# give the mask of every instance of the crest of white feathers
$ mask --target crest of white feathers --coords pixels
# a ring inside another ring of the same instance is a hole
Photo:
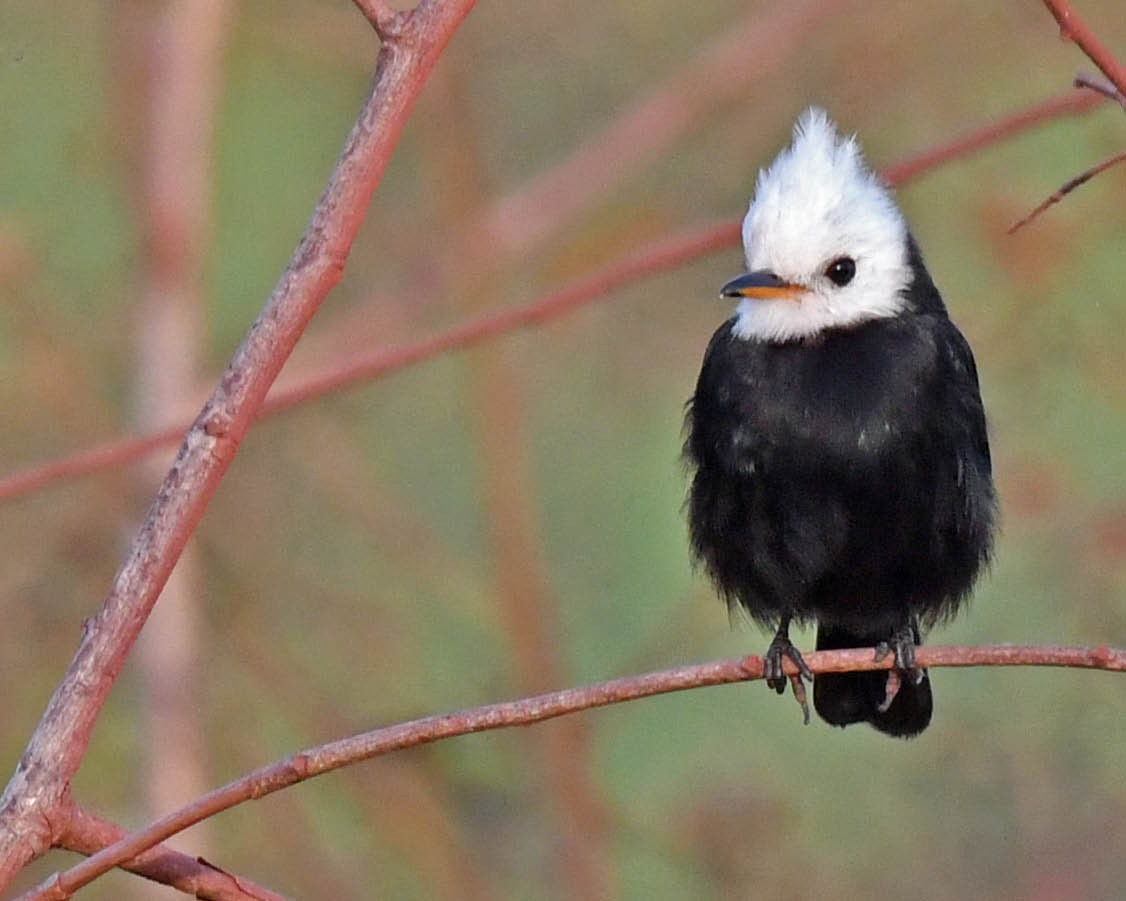
[[[795,299],[743,299],[738,306],[734,334],[741,339],[782,342],[812,337],[828,329],[853,327],[871,319],[894,316],[903,311],[912,276],[908,262],[907,225],[887,188],[866,164],[855,137],[840,135],[824,111],[813,107],[801,116],[794,128],[792,144],[758,175],[755,193],[743,223],[742,236],[749,271],[769,270],[785,281],[805,288]],[[830,264],[845,256],[855,261],[855,277],[845,286],[836,286],[825,274]]]

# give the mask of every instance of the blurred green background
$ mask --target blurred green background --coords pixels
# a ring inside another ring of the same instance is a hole
[[[680,421],[709,335],[728,313],[715,292],[742,265],[736,248],[621,290],[579,313],[470,352],[445,356],[264,422],[251,432],[194,539],[200,640],[195,730],[208,786],[311,744],[408,718],[671,665],[763,651],[768,637],[728,615],[687,559]],[[919,740],[895,743],[864,728],[802,727],[796,706],[756,685],[700,690],[594,712],[568,723],[459,739],[351,768],[222,815],[210,824],[205,857],[297,898],[711,898],[715,897],[1126,898],[1126,684],[1117,676],[1075,670],[936,670],[936,720]],[[1090,65],[1034,0],[802,4],[808,11],[782,30],[786,3],[482,2],[461,28],[417,106],[346,268],[292,366],[300,374],[433,332],[476,312],[526,302],[638,246],[690,224],[742,216],[758,167],[772,158],[804,105],[823,104],[882,167],[1061,90]],[[1032,131],[909,184],[898,195],[953,315],[975,347],[989,414],[1004,522],[995,564],[966,613],[930,641],[1126,645],[1126,293],[1126,165],[1104,173],[1012,238],[1005,229],[1062,183],[1126,144],[1122,109],[1112,105]],[[138,222],[148,89],[137,49],[160,4],[4,2],[0,13],[0,466],[5,473],[136,429],[136,305],[147,253]],[[288,260],[366,91],[378,41],[346,0],[258,1],[230,8],[218,82],[197,386],[184,394],[189,411],[222,368]],[[10,771],[110,581],[154,485],[135,471],[106,471],[0,505],[0,764]],[[594,166],[617,174],[543,239],[504,256],[465,240],[484,214],[572,156],[664,84],[679,84],[681,131],[654,146],[635,138]],[[131,662],[111,696],[74,789],[81,802],[132,827],[148,817],[140,773],[158,767],[144,736],[143,676]],[[735,89],[706,64],[728,33],[746,27],[773,36],[749,47]],[[1126,59],[1122,0],[1084,0],[1076,5],[1105,42]],[[175,897],[118,872],[84,891],[82,898]],[[58,851],[26,871],[26,884],[74,859]]]

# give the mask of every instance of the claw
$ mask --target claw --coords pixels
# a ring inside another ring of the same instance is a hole
[[[875,660],[880,661],[890,653],[894,653],[895,664],[889,675],[886,698],[880,708],[883,713],[891,704],[899,690],[899,677],[908,676],[914,685],[920,684],[925,677],[925,671],[917,666],[916,657],[916,648],[919,641],[919,633],[917,627],[913,622],[895,630],[888,640],[880,641],[875,648]]]
[[[803,724],[808,726],[810,722],[810,711],[805,687],[801,674],[796,674],[789,677],[795,699],[801,708],[803,715]]]
[[[877,709],[879,713],[887,713],[899,692],[902,682],[899,669],[890,669],[887,674],[884,700],[878,705]]]

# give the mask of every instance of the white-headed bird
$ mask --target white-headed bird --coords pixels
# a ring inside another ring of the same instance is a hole
[[[814,681],[814,707],[833,726],[865,721],[891,736],[914,737],[928,726],[933,708],[929,677],[915,665],[915,649],[926,629],[956,613],[991,555],[996,508],[985,419],[972,350],[950,318],[892,193],[865,163],[854,137],[841,137],[824,112],[813,108],[798,120],[791,144],[759,176],[742,231],[748,272],[724,285],[721,295],[737,301],[736,313],[712,336],[686,419],[686,458],[693,470],[688,505],[691,548],[729,604],[776,631],[765,657],[767,684],[781,693],[787,684],[781,661],[788,656],[812,679],[788,632],[791,622],[817,623],[817,650],[875,646],[879,655],[895,654],[894,670],[818,675]]]

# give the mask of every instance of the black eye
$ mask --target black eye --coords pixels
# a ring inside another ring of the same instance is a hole
[[[848,284],[852,280],[855,275],[856,269],[856,263],[851,257],[841,257],[831,262],[825,271],[825,276],[838,287],[842,287]]]

